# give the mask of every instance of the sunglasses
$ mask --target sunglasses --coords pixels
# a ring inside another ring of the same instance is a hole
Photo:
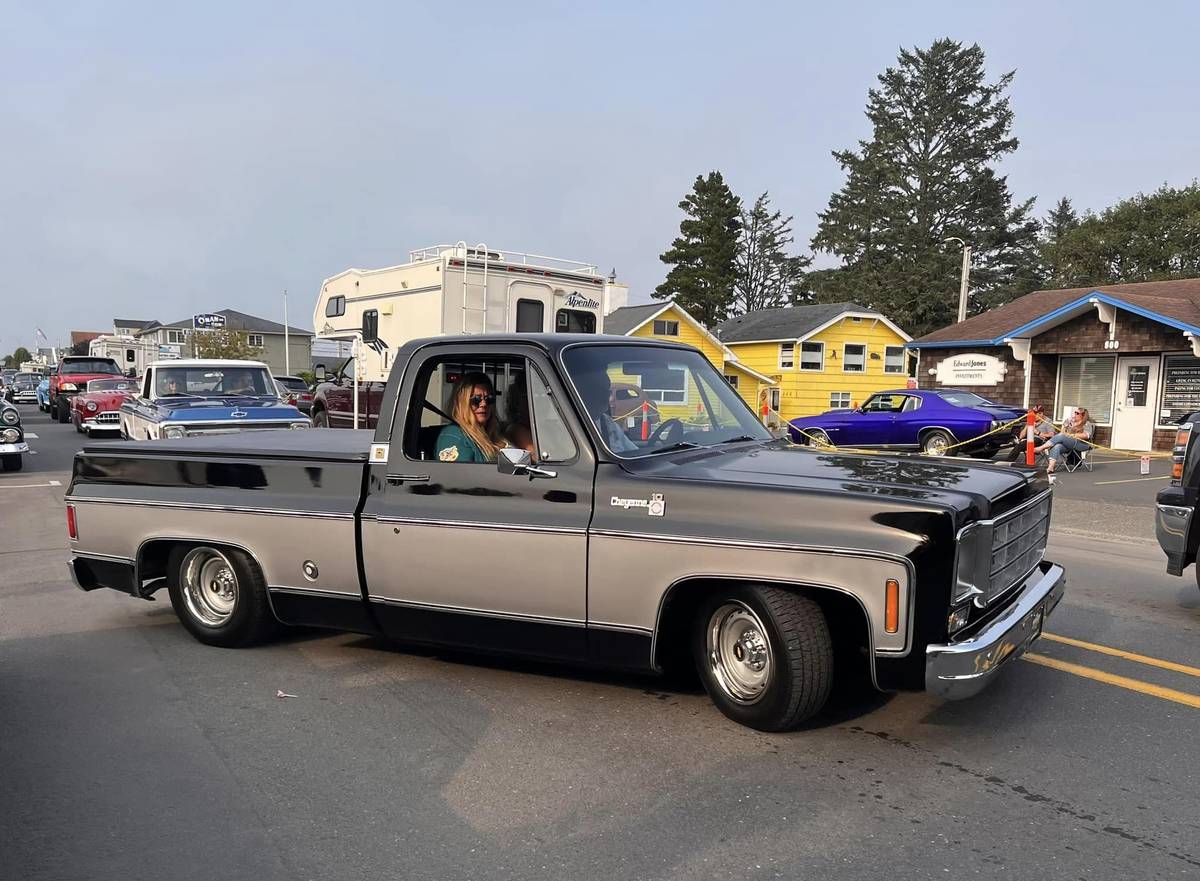
[[[474,408],[485,402],[490,406],[495,404],[496,398],[496,394],[490,394],[486,395],[471,395],[469,399],[470,406]]]

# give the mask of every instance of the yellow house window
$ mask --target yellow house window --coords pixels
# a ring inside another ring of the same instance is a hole
[[[845,409],[851,406],[851,392],[832,392],[830,395],[829,405],[831,409]]]
[[[819,371],[823,370],[824,353],[824,342],[803,342],[801,345],[801,356],[800,369],[807,371]]]
[[[675,320],[666,320],[656,319],[653,323],[653,334],[656,336],[679,336],[679,321]]]
[[[738,389],[739,385],[739,377],[735,375],[725,375],[724,377],[728,384],[734,389]]]
[[[904,367],[905,351],[904,346],[885,346],[884,372],[890,374],[903,374],[905,371]]]
[[[866,344],[846,343],[843,349],[843,372],[865,372],[866,353],[867,349]]]
[[[795,343],[787,342],[789,343],[781,343],[779,349],[779,368],[789,370],[794,369],[794,365]]]

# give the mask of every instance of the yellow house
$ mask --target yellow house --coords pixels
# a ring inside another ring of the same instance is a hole
[[[909,376],[909,357],[904,346],[911,338],[881,313],[850,302],[761,310],[726,320],[713,330],[722,345],[734,353],[738,363],[776,381],[765,391],[766,403],[784,421],[834,408],[860,405],[873,392],[906,387]],[[760,411],[762,401],[750,401]]]
[[[604,333],[666,340],[694,346],[722,373],[728,383],[761,415],[758,402],[767,399],[767,390],[775,386],[775,380],[742,363],[730,348],[674,301],[622,307],[604,316]],[[676,390],[647,390],[648,396],[656,402],[658,410],[664,418],[688,418],[700,397],[694,392],[681,388]]]

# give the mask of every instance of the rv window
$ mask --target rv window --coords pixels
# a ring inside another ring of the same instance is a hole
[[[526,299],[519,299],[517,303],[516,322],[515,329],[517,333],[539,333],[544,331],[544,305],[541,301]]]
[[[363,315],[362,332],[363,341],[368,343],[373,342],[378,339],[378,324],[379,314],[377,309],[364,311]]]
[[[596,316],[592,313],[579,310],[565,309],[558,309],[556,316],[556,332],[565,333],[596,333]]]
[[[339,317],[345,314],[345,296],[337,296],[329,299],[327,303],[325,315],[328,317]]]

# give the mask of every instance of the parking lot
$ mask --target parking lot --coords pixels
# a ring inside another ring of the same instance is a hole
[[[1200,596],[1193,573],[1170,578],[1153,537],[1152,499],[1165,480],[1162,459],[1143,477],[1136,461],[1109,462],[1059,479],[1049,557],[1068,569],[1068,594],[1032,654],[1014,664],[994,687],[968,702],[943,703],[922,694],[839,693],[825,713],[798,733],[766,735],[727,722],[695,685],[411,650],[362,636],[305,631],[263,648],[235,651],[203,647],[180,628],[165,598],[148,603],[104,591],[82,594],[67,581],[63,498],[80,435],[23,406],[32,454],[21,472],[0,476],[4,528],[0,536],[0,707],[6,726],[0,742],[0,814],[5,832],[1,876],[13,878],[666,878],[1193,878],[1200,874]]]

